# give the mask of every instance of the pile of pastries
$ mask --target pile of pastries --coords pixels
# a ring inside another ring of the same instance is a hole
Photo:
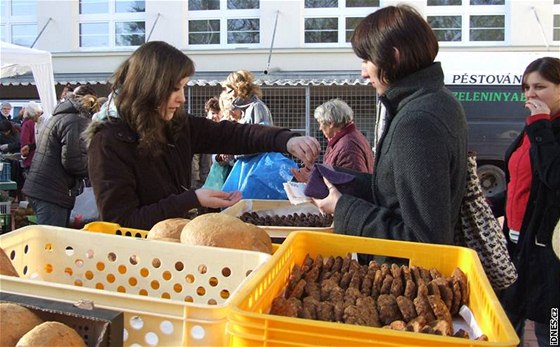
[[[273,300],[270,313],[276,315],[392,329],[397,330],[469,338],[469,334],[463,329],[453,330],[453,316],[457,315],[462,305],[468,305],[469,289],[467,277],[463,271],[457,267],[450,276],[444,276],[437,268],[427,269],[422,267],[372,262],[367,265],[361,265],[349,254],[343,258],[330,256],[324,259],[320,254],[313,259],[308,253],[302,265],[294,264],[287,285],[282,294]],[[487,336],[483,335],[476,339],[487,340]]]

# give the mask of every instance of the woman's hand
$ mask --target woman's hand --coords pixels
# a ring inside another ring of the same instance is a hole
[[[320,145],[317,139],[313,137],[307,136],[299,136],[290,138],[287,144],[287,148],[288,152],[296,157],[301,160],[306,167],[311,167],[315,162],[319,155],[320,151]]]
[[[329,214],[333,214],[335,210],[338,201],[342,194],[338,191],[336,187],[325,178],[323,179],[329,191],[329,195],[323,199],[317,199],[313,198],[313,202],[319,209],[322,213]]]
[[[231,206],[240,201],[242,197],[241,192],[237,191],[233,192],[225,192],[217,190],[207,189],[202,188],[195,190],[195,193],[201,205],[201,206],[211,208],[223,208]]]
[[[531,116],[539,114],[550,114],[551,110],[550,109],[546,103],[540,100],[536,99],[530,99],[525,102],[525,107],[529,109],[531,113]]]
[[[311,169],[307,167],[303,167],[298,169],[296,168],[291,168],[290,170],[297,182],[307,183],[309,180],[311,173]]]
[[[23,156],[28,156],[30,152],[30,148],[29,145],[26,145],[22,147],[21,146],[20,153]]]

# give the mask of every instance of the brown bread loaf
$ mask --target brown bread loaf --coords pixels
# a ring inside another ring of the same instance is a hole
[[[49,321],[40,324],[35,327],[22,336],[15,346],[18,347],[34,347],[38,346],[47,347],[57,347],[61,346],[70,347],[87,347],[81,336],[72,328],[62,323],[54,321]]]
[[[181,234],[181,242],[190,245],[198,245],[220,247],[256,251],[272,254],[272,244],[269,235],[262,229],[251,224],[248,224],[235,217],[226,214],[216,213],[209,213],[198,216],[185,226]]]
[[[34,312],[20,305],[6,302],[0,302],[0,347],[14,347],[20,338],[36,326],[44,322],[38,317]]]
[[[190,219],[180,218],[171,218],[159,222],[154,225],[149,231],[147,235],[147,239],[154,240],[170,241],[175,242],[180,242],[180,236],[184,226],[190,222]]]

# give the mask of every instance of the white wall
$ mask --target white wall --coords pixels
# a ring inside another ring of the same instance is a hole
[[[261,0],[261,44],[258,48],[225,50],[205,50],[183,49],[194,60],[198,71],[230,71],[243,68],[253,71],[262,71],[266,68],[276,15],[276,11],[280,11],[271,59],[271,68],[283,71],[306,71],[359,70],[360,62],[350,47],[334,48],[303,48],[303,2],[291,0]],[[55,73],[112,73],[116,68],[132,51],[113,50],[104,52],[88,52],[79,48],[78,8],[79,0],[40,0],[38,4],[37,14],[39,31],[49,18],[53,18],[34,47],[52,52]],[[442,47],[440,51],[455,51],[462,52],[495,50],[506,51],[544,50],[559,56],[559,42],[552,42],[552,22],[553,0],[508,0],[512,32],[509,45],[498,47],[467,46],[463,47]],[[146,0],[146,35],[150,35],[159,12],[159,16],[150,40],[164,40],[180,48],[185,46],[187,34],[187,1]],[[545,31],[546,42],[543,38],[540,28],[533,11],[533,6],[538,14]],[[413,0],[410,3],[422,11],[425,1]],[[398,4],[402,1],[382,1],[384,5]]]

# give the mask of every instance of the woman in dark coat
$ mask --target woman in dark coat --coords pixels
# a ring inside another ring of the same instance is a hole
[[[367,199],[341,193],[328,181],[329,197],[315,202],[326,213],[334,213],[334,229],[338,233],[390,239],[442,244],[454,244],[454,229],[459,217],[459,211],[465,188],[467,168],[467,126],[464,112],[460,104],[444,85],[443,73],[440,63],[434,61],[438,51],[438,42],[430,26],[413,8],[404,5],[385,7],[367,16],[356,28],[351,40],[354,51],[362,60],[362,76],[370,79],[387,111],[387,125],[377,146],[373,175],[361,174],[357,181],[362,183],[357,190],[367,195]]]
[[[539,346],[551,346],[551,323],[555,313],[557,322],[560,305],[560,261],[554,254],[552,240],[553,229],[560,219],[560,58],[545,57],[536,60],[529,64],[523,75],[522,86],[526,99],[525,107],[530,111],[524,130],[506,151],[506,182],[504,230],[508,238],[511,254],[518,271],[518,281],[503,292],[502,299],[505,309],[521,340],[523,340],[525,319],[534,320],[535,332]],[[500,210],[504,203],[498,197],[491,200],[496,210]]]
[[[76,197],[82,191],[84,180],[87,176],[87,154],[85,142],[80,136],[90,123],[93,113],[99,110],[96,92],[88,86],[80,86],[62,102],[58,104],[51,117],[47,120],[38,142],[31,166],[24,185],[23,190],[36,214],[38,224],[42,224],[67,227]]]

